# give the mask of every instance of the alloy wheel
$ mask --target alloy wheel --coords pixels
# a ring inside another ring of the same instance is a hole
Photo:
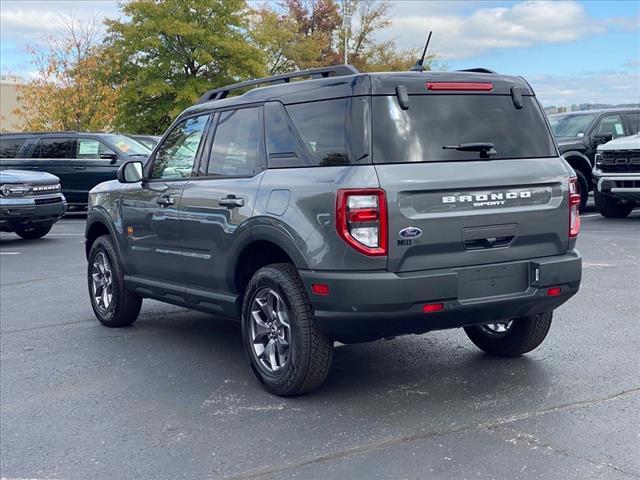
[[[101,313],[106,313],[112,305],[113,297],[113,278],[112,267],[107,255],[103,252],[99,252],[94,257],[92,265],[91,277],[92,295],[94,304]]]
[[[508,320],[510,321],[490,323],[482,325],[481,328],[483,332],[491,336],[501,336],[507,333],[510,329],[513,323],[513,320]]]
[[[261,367],[271,374],[278,373],[285,365],[289,359],[291,346],[291,331],[288,308],[280,295],[273,288],[262,288],[255,294],[251,303],[251,338],[253,351]]]

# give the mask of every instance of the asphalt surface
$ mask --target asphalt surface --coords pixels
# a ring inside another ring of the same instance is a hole
[[[0,234],[0,476],[7,478],[78,479],[330,478],[457,479],[640,479],[640,210],[625,220],[608,220],[591,211],[584,218],[578,245],[585,259],[582,291],[557,311],[549,336],[540,348],[526,356],[505,361],[481,354],[459,329],[336,348],[333,367],[324,389],[304,397],[286,400],[266,393],[252,374],[241,352],[238,324],[148,300],[133,328],[107,329],[96,322],[87,298],[82,217],[60,221],[49,236],[39,241],[24,241],[11,234]]]

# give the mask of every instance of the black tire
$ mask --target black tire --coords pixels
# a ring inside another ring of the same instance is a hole
[[[333,348],[333,341],[320,330],[315,321],[312,308],[302,282],[294,266],[290,264],[274,264],[262,268],[254,274],[247,287],[244,294],[242,310],[242,333],[243,345],[253,371],[268,391],[281,396],[295,396],[310,392],[322,385],[328,374],[332,360]],[[254,301],[260,293],[269,290],[275,291],[286,308],[289,322],[289,350],[286,360],[278,371],[270,372],[268,366],[264,366],[254,348],[252,329],[253,318],[251,312]]]
[[[102,235],[95,240],[91,247],[88,259],[87,281],[91,305],[98,320],[107,327],[124,327],[133,324],[139,315],[142,303],[142,298],[125,288],[123,271],[111,237],[107,235]],[[111,272],[110,276],[112,284],[111,291],[111,300],[108,308],[103,308],[99,305],[94,297],[94,289],[92,279],[92,271],[94,263],[100,254],[105,255],[110,264]]]
[[[596,191],[595,194],[595,201],[598,212],[605,217],[610,218],[625,218],[630,214],[636,203],[629,201],[623,201]]]
[[[15,231],[15,233],[24,239],[29,239],[29,240],[42,238],[49,233],[53,226],[51,225],[44,227],[40,227],[21,229]]]
[[[473,326],[464,328],[467,335],[476,346],[488,354],[501,357],[516,357],[531,351],[538,347],[546,337],[551,325],[552,317],[552,312],[546,312],[536,316],[514,319],[510,327],[505,333],[491,333],[483,326]]]
[[[580,213],[583,213],[587,205],[589,193],[589,183],[586,176],[581,170],[575,169],[577,180],[578,182],[579,192],[581,199],[579,210]]]

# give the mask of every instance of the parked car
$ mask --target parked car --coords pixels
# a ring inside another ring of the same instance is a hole
[[[62,186],[62,191],[71,206],[86,206],[89,190],[99,183],[116,178],[117,169],[123,162],[133,159],[146,159],[152,153],[150,149],[125,135],[101,133],[58,132],[60,133],[36,133],[0,134],[0,169],[11,169],[32,170],[51,173],[59,178]]]
[[[177,118],[146,164],[133,160],[120,167],[117,181],[104,183],[91,190],[86,236],[90,301],[98,321],[111,328],[133,324],[146,297],[241,320],[243,343],[253,370],[269,391],[281,395],[296,395],[313,390],[325,381],[331,362],[334,341],[357,342],[404,334],[463,327],[473,343],[489,354],[510,357],[534,350],[549,333],[553,311],[577,292],[581,281],[581,257],[574,248],[580,225],[577,180],[568,164],[561,159],[543,113],[529,84],[521,78],[495,74],[488,71],[361,73],[347,65],[285,74],[212,90]],[[228,97],[230,92],[262,85],[239,96]]]
[[[162,137],[161,136],[147,135],[128,135],[130,137],[146,146],[151,150],[158,144]]]
[[[0,231],[7,232],[14,232],[21,237],[27,239],[36,239],[45,236],[56,222],[64,215],[67,205],[65,198],[61,191],[59,179],[53,175],[47,173],[13,170],[2,170],[0,174]]]
[[[559,151],[576,172],[580,188],[581,202],[581,210],[586,205],[589,191],[593,189],[595,185],[592,175],[592,171],[595,164],[595,156],[598,145],[605,143],[615,138],[636,134],[640,131],[640,108],[622,108],[620,109],[609,109],[571,112],[550,115],[549,120],[558,144]]]
[[[636,205],[640,204],[640,133],[627,137],[619,138],[599,146],[595,158],[596,164],[592,174],[596,183],[595,200],[597,209],[603,216],[611,218],[623,218],[629,215]]]

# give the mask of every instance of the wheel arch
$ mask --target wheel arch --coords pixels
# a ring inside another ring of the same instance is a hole
[[[109,218],[98,210],[90,213],[87,219],[87,222],[85,230],[85,254],[88,260],[91,247],[97,238],[103,235],[108,235],[113,239],[120,262],[122,259],[122,253],[119,238],[113,225]]]
[[[308,264],[304,257],[293,241],[283,232],[273,227],[265,225],[253,227],[251,233],[245,241],[235,249],[236,254],[229,259],[227,271],[232,272],[231,284],[235,292],[241,295],[254,273],[261,268],[272,263],[292,263],[298,270],[309,269]]]
[[[573,168],[581,171],[585,176],[591,188],[593,186],[592,173],[593,167],[588,157],[581,152],[577,151],[569,151],[562,154],[562,158]]]

